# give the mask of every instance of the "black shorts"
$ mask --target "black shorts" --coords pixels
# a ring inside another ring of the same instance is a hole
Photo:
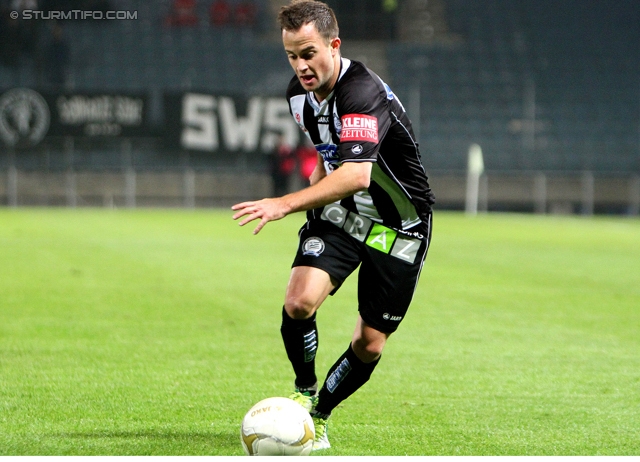
[[[328,273],[338,285],[333,294],[353,271],[361,264],[358,276],[358,301],[360,315],[367,324],[382,332],[391,333],[395,331],[406,314],[414,294],[431,238],[431,214],[428,222],[416,227],[421,231],[409,233],[386,227],[349,212],[337,205],[332,204],[333,214],[322,213],[322,219],[312,218],[300,229],[298,249],[292,267],[301,266],[309,266],[321,269]]]

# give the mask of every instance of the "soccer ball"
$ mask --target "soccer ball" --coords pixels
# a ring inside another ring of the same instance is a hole
[[[241,427],[241,442],[246,454],[252,456],[260,456],[283,455],[300,456],[309,455],[312,449],[315,433],[313,421],[308,411],[302,406],[293,400],[282,397],[270,397],[257,403],[245,414]]]

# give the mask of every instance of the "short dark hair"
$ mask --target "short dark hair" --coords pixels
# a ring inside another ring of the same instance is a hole
[[[292,0],[290,4],[282,7],[281,8],[278,15],[278,21],[282,30],[293,31],[298,31],[304,24],[313,23],[322,37],[328,42],[339,35],[339,29],[336,17],[332,9],[326,4],[320,1],[312,0]]]

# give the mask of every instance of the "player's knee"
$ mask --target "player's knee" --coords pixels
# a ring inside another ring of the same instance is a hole
[[[313,300],[303,295],[299,296],[287,296],[284,306],[286,313],[293,319],[305,319],[313,315],[317,307]]]
[[[352,340],[352,348],[357,357],[363,362],[368,363],[375,361],[381,356],[385,343],[384,341],[369,341],[362,337]]]

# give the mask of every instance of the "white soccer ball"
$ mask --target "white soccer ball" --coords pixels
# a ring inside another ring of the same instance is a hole
[[[312,449],[315,433],[313,421],[308,411],[302,406],[293,400],[282,397],[270,397],[257,403],[245,414],[241,427],[241,442],[246,454],[252,456],[262,456],[283,455],[300,456],[309,455]]]

